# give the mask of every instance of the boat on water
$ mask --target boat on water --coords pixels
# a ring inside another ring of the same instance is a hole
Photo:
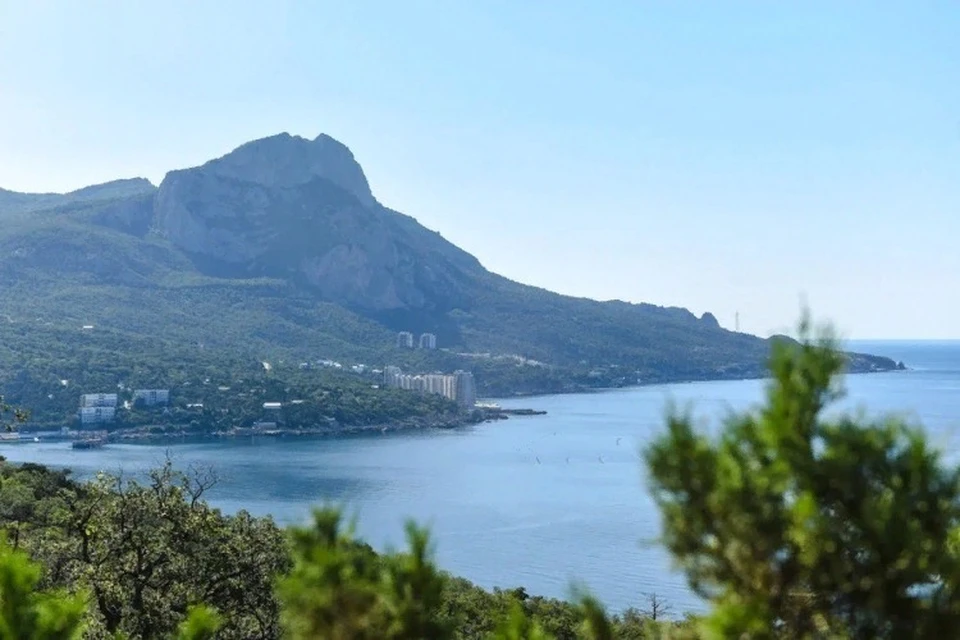
[[[103,447],[106,443],[104,439],[100,438],[90,438],[86,439],[76,440],[72,442],[72,449],[91,449]]]

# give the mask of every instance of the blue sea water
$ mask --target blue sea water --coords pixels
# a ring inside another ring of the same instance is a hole
[[[598,393],[503,400],[503,406],[545,409],[548,416],[519,418],[452,431],[436,431],[322,439],[265,439],[158,446],[113,444],[101,450],[75,451],[63,443],[18,444],[0,447],[7,459],[69,467],[82,477],[102,469],[136,475],[162,463],[168,451],[178,466],[213,465],[221,479],[208,497],[223,510],[269,514],[283,524],[306,520],[312,506],[326,501],[342,504],[359,517],[359,533],[378,548],[401,545],[405,517],[431,525],[441,566],[486,587],[523,585],[530,593],[566,597],[574,580],[588,587],[614,610],[641,604],[642,593],[655,592],[679,612],[703,607],[656,543],[660,519],[646,491],[638,450],[662,429],[666,402],[691,403],[706,427],[732,409],[744,409],[762,400],[763,381],[726,381],[653,386]],[[960,460],[960,342],[882,342],[851,344],[858,351],[885,355],[908,363],[909,371],[847,377],[848,397],[838,409],[864,408],[872,417],[893,411],[925,426],[932,439],[953,460]]]

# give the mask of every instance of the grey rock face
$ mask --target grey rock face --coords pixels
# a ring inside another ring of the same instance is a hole
[[[710,312],[706,312],[701,315],[700,321],[712,328],[720,329],[720,325],[718,321],[714,315]]]
[[[285,133],[247,143],[223,157],[206,163],[202,168],[216,175],[273,187],[290,187],[307,183],[316,178],[323,178],[352,194],[363,206],[370,207],[376,203],[362,169],[347,146],[326,135],[322,134],[312,141]]]
[[[227,155],[198,167],[169,173],[161,185],[155,199],[155,229],[192,257],[199,269],[221,276],[236,277],[267,276],[289,279],[311,288],[327,300],[373,311],[429,308],[457,303],[468,281],[463,272],[484,271],[476,260],[407,217],[380,206],[371,193],[362,170],[347,147],[325,135],[311,141],[283,134],[245,144]]]

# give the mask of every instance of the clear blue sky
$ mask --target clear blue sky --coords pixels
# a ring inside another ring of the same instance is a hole
[[[738,310],[742,328],[762,335],[792,327],[803,299],[850,338],[960,338],[960,3],[949,0],[922,2],[701,2],[453,0],[386,2],[97,1],[29,2],[0,0],[0,186],[21,191],[62,191],[119,177],[146,176],[157,184],[168,169],[197,165],[250,139],[284,131],[311,137],[324,131],[349,145],[364,167],[376,196],[473,253],[489,268],[514,279],[570,294],[685,306],[698,313],[709,310],[731,328]]]

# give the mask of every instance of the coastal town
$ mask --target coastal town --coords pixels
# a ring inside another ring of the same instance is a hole
[[[388,365],[381,371],[361,363],[350,366],[347,370],[358,375],[382,376],[382,384],[386,387],[421,393],[437,394],[455,402],[463,409],[472,409],[477,403],[476,386],[471,372],[459,370],[449,374],[442,373],[416,374],[403,373],[398,366]],[[76,417],[82,429],[115,423],[119,411],[135,408],[163,408],[169,406],[171,399],[170,389],[134,389],[130,400],[121,401],[120,394],[113,392],[86,393],[81,395]],[[413,333],[404,331],[398,334],[397,347],[404,348],[436,349],[437,341],[435,334],[423,333],[416,342]],[[262,403],[265,419],[260,424],[272,424],[277,422],[277,416],[283,405],[281,401],[269,400]],[[344,370],[342,363],[326,359],[320,359],[313,363],[300,363],[299,369],[311,369],[314,365]],[[204,404],[197,402],[188,402],[185,406],[192,409],[202,409]],[[274,366],[267,362],[261,362],[265,371],[271,371]],[[302,404],[303,400],[292,400],[290,404]],[[219,391],[228,392],[230,388],[224,387]]]
[[[113,389],[81,389],[73,416],[65,415],[61,426],[48,420],[46,426],[25,424],[21,430],[5,437],[8,441],[69,440],[76,449],[98,448],[109,441],[147,439],[192,435],[306,435],[310,433],[334,434],[368,430],[386,431],[409,428],[440,427],[448,428],[492,420],[502,420],[511,415],[538,415],[536,410],[504,409],[494,402],[478,403],[476,382],[472,371],[405,371],[393,363],[379,369],[364,363],[342,363],[325,357],[306,362],[260,361],[254,375],[239,370],[232,380],[216,381],[206,377],[183,380],[171,388],[126,386],[122,381]],[[396,349],[433,350],[439,345],[436,334],[401,331],[396,336]],[[351,400],[330,399],[344,384],[371,398],[362,402],[366,412],[346,414],[336,408],[350,408]],[[389,409],[399,402],[424,407],[417,411]],[[73,384],[68,380],[60,380],[63,388]],[[376,410],[378,402],[384,409]]]

